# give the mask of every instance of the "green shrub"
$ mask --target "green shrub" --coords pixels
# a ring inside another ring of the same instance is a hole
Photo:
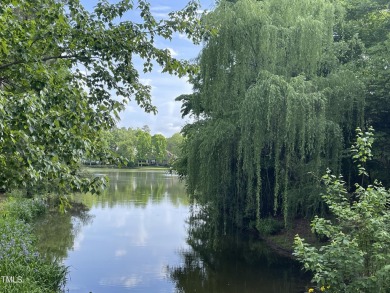
[[[266,218],[264,219],[260,219],[257,225],[256,224],[256,228],[260,234],[260,235],[265,236],[277,234],[279,232],[284,228],[284,223],[273,218]]]
[[[303,263],[305,269],[314,272],[313,281],[321,291],[332,292],[360,292],[364,293],[379,292],[390,292],[390,213],[388,207],[390,200],[390,192],[377,182],[366,187],[356,184],[356,190],[353,195],[348,193],[341,176],[337,177],[328,170],[323,179],[326,186],[326,193],[323,198],[333,216],[332,220],[316,217],[312,222],[312,231],[318,234],[326,236],[330,240],[327,244],[318,249],[309,245],[297,235],[295,239],[294,255]],[[367,149],[371,147],[372,141],[372,133],[368,132],[364,134],[358,128],[358,138],[353,150],[355,154],[353,158],[358,162],[359,173],[363,178],[368,175],[364,167],[365,162],[371,157],[371,153]],[[310,292],[316,292],[312,288]]]
[[[3,213],[6,217],[10,217],[22,220],[30,223],[33,219],[42,214],[45,213],[47,206],[43,200],[39,199],[30,199],[16,198],[10,197],[4,204],[3,209]]]

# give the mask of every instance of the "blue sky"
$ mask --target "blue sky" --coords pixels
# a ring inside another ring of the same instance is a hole
[[[142,82],[152,87],[152,101],[159,111],[156,115],[146,113],[134,102],[129,103],[125,111],[120,114],[121,120],[118,124],[118,127],[125,127],[140,128],[145,125],[149,126],[152,134],[162,133],[166,138],[181,130],[182,126],[189,122],[188,118],[183,120],[180,113],[181,103],[173,100],[178,96],[192,91],[191,86],[187,81],[186,77],[179,79],[178,77],[160,73],[161,68],[156,66],[151,73],[145,74],[142,73],[142,66],[138,67]],[[202,46],[196,46],[183,35],[176,34],[172,41],[158,39],[155,44],[160,48],[168,48],[171,52],[173,56],[179,59],[190,60],[196,58]],[[171,11],[182,9],[189,1],[183,0],[150,0],[152,14],[158,19],[165,17]],[[211,10],[214,6],[214,0],[201,0],[201,9]],[[98,1],[85,0],[81,1],[89,11]],[[128,20],[132,18],[132,13],[128,13],[123,19]],[[135,59],[135,64],[142,64],[141,60]],[[109,2],[118,2],[113,0]]]

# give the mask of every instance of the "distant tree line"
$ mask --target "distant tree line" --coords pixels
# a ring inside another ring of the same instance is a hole
[[[107,158],[114,157],[122,160],[124,165],[129,167],[151,165],[170,165],[180,154],[180,149],[183,139],[182,135],[180,133],[176,133],[168,138],[161,134],[157,134],[151,135],[149,126],[146,126],[139,128],[124,127],[120,128],[115,127],[110,130],[102,132],[100,139],[101,148],[108,150],[110,156],[101,158],[98,160],[95,158],[86,158],[83,163],[88,165],[96,164],[106,164],[110,161]]]

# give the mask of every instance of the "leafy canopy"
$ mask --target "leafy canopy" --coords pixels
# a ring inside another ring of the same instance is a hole
[[[196,43],[206,31],[197,13],[198,3],[193,1],[180,11],[170,13],[167,19],[158,21],[151,15],[149,2],[124,0],[112,5],[103,0],[97,3],[93,12],[87,11],[78,0],[24,0],[18,1],[6,0],[0,2],[0,190],[24,185],[29,191],[45,186],[65,192],[71,190],[98,191],[102,182],[98,180],[82,178],[78,171],[81,159],[87,157],[103,158],[107,155],[98,139],[101,132],[111,128],[115,123],[119,113],[130,99],[134,99],[146,112],[156,112],[156,108],[151,104],[150,87],[141,83],[133,58],[137,55],[144,60],[143,71],[148,73],[156,63],[162,67],[162,71],[180,76],[196,73],[197,67],[188,62],[175,59],[168,50],[159,48],[154,44],[157,38],[171,39],[175,32],[187,34]],[[129,10],[139,10],[139,22],[120,19]]]

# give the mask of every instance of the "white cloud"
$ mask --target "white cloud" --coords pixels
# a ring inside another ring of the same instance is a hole
[[[140,215],[140,219],[138,229],[138,233],[135,238],[136,239],[133,239],[132,243],[137,246],[145,246],[149,237],[149,234],[146,229],[145,224],[145,217],[144,213],[141,213]]]
[[[142,84],[151,86],[152,84],[152,79],[148,78],[140,78],[139,80]]]
[[[160,5],[155,6],[151,7],[151,11],[153,12],[154,11],[171,11],[172,9],[172,7],[168,6]]]
[[[81,233],[77,234],[76,238],[75,238],[73,246],[73,250],[76,251],[80,250],[82,242],[84,241],[85,236],[83,232],[79,232]]]
[[[134,275],[130,277],[125,279],[123,283],[124,286],[129,288],[134,287],[142,281],[142,278],[135,275]]]
[[[99,285],[112,286],[123,286],[129,288],[135,287],[136,286],[140,283],[142,282],[142,277],[135,274],[130,275],[132,276],[115,277],[103,278],[99,281]]]
[[[192,43],[192,40],[188,38],[186,34],[182,33],[178,33],[178,35],[179,39],[187,41]]]
[[[126,255],[127,253],[127,251],[123,249],[119,249],[115,251],[115,255],[116,257],[120,257]]]
[[[135,113],[137,110],[135,106],[127,105],[123,113]]]
[[[171,137],[174,133],[179,132],[186,123],[181,117],[180,108],[181,110],[181,103],[175,101],[175,98],[182,94],[187,94],[192,92],[192,87],[188,82],[188,78],[180,78],[166,74],[156,72],[152,72],[147,78],[152,80],[153,85],[152,94],[152,103],[157,107],[158,111],[157,115],[145,113],[134,101],[130,102],[127,108],[132,109],[124,111],[120,114],[121,120],[118,124],[119,127],[130,127],[134,128],[141,127],[146,124],[150,127],[152,134],[160,133],[167,137]]]
[[[175,57],[179,55],[179,53],[173,49],[169,47],[167,48],[171,54],[172,57]]]
[[[175,110],[178,103],[172,100],[168,102],[165,105],[167,110],[167,114],[170,116],[174,115]]]
[[[159,18],[164,18],[164,19],[168,18],[169,14],[168,16],[168,13],[158,12],[154,12],[156,13],[152,13],[154,17]]]
[[[125,214],[122,213],[122,214],[115,215],[114,219],[112,221],[112,226],[116,228],[118,228],[126,226],[128,218],[128,214],[127,213]]]
[[[156,6],[152,6],[151,9],[152,15],[157,18],[162,18],[167,19],[169,16],[169,12],[173,10],[173,8],[169,6],[162,5],[158,5]]]

